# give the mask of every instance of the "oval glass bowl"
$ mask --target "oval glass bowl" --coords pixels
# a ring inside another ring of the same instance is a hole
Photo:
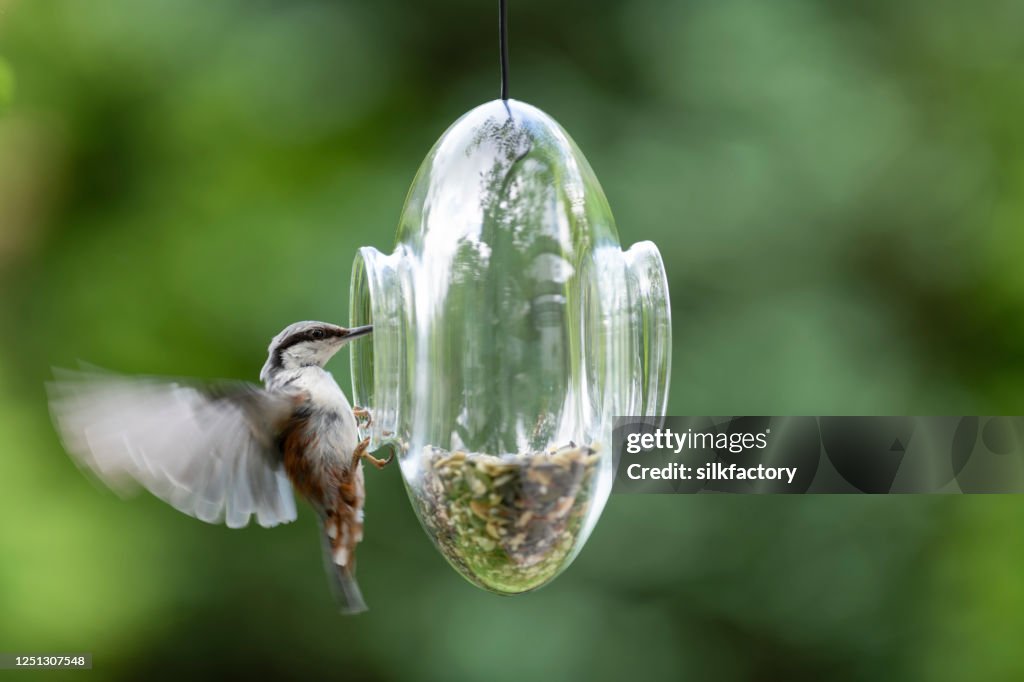
[[[651,242],[640,242],[624,253],[603,191],[582,153],[556,121],[532,106],[512,100],[486,103],[464,115],[435,144],[416,175],[403,210],[394,251],[388,256],[371,247],[360,248],[354,263],[351,292],[351,325],[374,324],[371,341],[353,345],[351,357],[354,403],[371,408],[370,448],[395,447],[411,500],[427,532],[446,559],[465,577],[482,588],[508,594],[536,589],[568,566],[585,542],[608,498],[613,473],[610,440],[615,415],[663,416],[667,396],[671,346],[669,292],[660,253]]]

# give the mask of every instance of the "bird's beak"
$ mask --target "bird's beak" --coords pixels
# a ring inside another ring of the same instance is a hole
[[[359,326],[361,327],[350,328],[344,338],[348,340],[371,333],[374,330],[372,325]]]

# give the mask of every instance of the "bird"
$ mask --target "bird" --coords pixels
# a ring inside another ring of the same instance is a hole
[[[329,583],[341,613],[352,614],[368,609],[355,578],[355,546],[362,540],[365,493],[363,459],[382,469],[391,459],[379,459],[368,453],[369,439],[358,440],[358,423],[368,427],[371,417],[367,408],[354,408],[324,365],[345,345],[372,332],[372,325],[349,328],[318,321],[301,321],[287,326],[269,343],[267,359],[259,375],[263,387],[244,381],[202,382],[168,378],[127,376],[92,368],[76,370],[56,369],[48,388],[50,411],[65,448],[76,462],[116,492],[126,496],[142,487],[185,514],[210,523],[224,523],[231,528],[245,527],[253,516],[259,525],[268,528],[297,519],[293,488],[316,511]]]

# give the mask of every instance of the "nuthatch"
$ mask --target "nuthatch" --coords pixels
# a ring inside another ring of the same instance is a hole
[[[367,454],[368,440],[358,441],[356,417],[370,419],[366,410],[353,408],[324,364],[345,344],[372,331],[371,325],[349,329],[321,322],[307,321],[290,325],[271,340],[268,359],[259,376],[265,388],[242,382],[225,382],[207,386],[150,378],[128,378],[106,373],[57,371],[57,381],[50,385],[51,409],[67,450],[114,490],[124,492],[138,484],[183,512],[204,521],[243,528],[254,514],[260,526],[270,527],[297,519],[292,487],[310,502],[320,520],[326,567],[342,612],[355,613],[367,609],[354,576],[356,544],[362,540],[364,493],[363,458],[382,468],[387,462]]]

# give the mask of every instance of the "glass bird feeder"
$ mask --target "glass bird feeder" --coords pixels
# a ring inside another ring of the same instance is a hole
[[[613,474],[611,439],[614,415],[663,416],[667,396],[671,346],[669,293],[661,256],[652,242],[642,242],[623,252],[605,195],[585,158],[564,130],[548,115],[522,102],[497,100],[472,109],[449,128],[426,157],[408,193],[392,255],[364,246],[355,257],[351,292],[352,325],[374,324],[371,340],[351,347],[354,404],[370,407],[374,420],[364,431],[372,449],[395,447],[409,495],[422,523],[441,553],[463,576],[484,589],[509,594],[529,591],[547,583],[569,564],[584,544],[608,498]]]

